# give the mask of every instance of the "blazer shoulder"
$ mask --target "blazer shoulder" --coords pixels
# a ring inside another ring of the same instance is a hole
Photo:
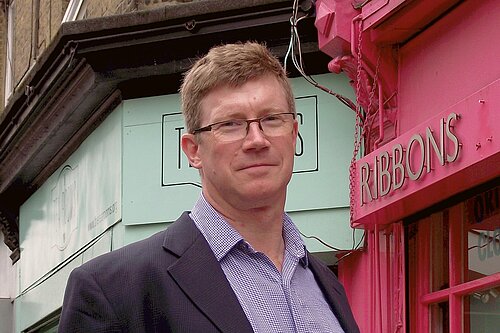
[[[94,258],[83,264],[81,268],[85,270],[95,271],[107,267],[114,267],[118,268],[124,266],[131,270],[134,267],[138,267],[151,261],[156,261],[158,256],[164,257],[168,249],[173,254],[169,248],[184,248],[190,244],[197,237],[196,232],[200,233],[192,221],[189,217],[188,212],[184,212],[179,218],[165,229],[154,234],[142,240],[137,241]]]

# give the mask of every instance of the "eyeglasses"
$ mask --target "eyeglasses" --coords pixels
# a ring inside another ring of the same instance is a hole
[[[211,131],[218,140],[227,142],[240,140],[246,137],[248,133],[250,124],[256,121],[259,125],[259,129],[268,137],[274,137],[283,135],[291,132],[293,128],[293,122],[295,118],[295,114],[290,112],[285,113],[276,113],[253,119],[230,119],[214,123],[194,130],[191,134],[195,134],[207,131]]]

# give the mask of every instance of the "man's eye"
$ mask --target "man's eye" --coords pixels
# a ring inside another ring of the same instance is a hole
[[[219,124],[220,128],[231,128],[238,127],[242,125],[242,122],[237,120],[230,120],[222,122]]]
[[[280,115],[270,115],[262,119],[263,122],[270,122],[268,123],[278,122],[282,121],[282,119]]]

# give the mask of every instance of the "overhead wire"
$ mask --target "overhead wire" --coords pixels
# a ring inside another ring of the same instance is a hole
[[[335,247],[322,240],[322,239],[316,236],[312,235],[306,235],[301,232],[299,233],[303,236],[302,237],[309,239],[314,239],[316,240],[326,247],[327,247],[333,250],[338,251],[342,251],[342,249]]]
[[[284,65],[286,70],[289,57],[290,58],[295,68],[306,81],[315,87],[337,98],[341,102],[352,110],[356,112],[357,110],[356,104],[347,97],[335,92],[320,84],[313,78],[309,75],[307,75],[304,69],[304,64],[302,56],[302,50],[300,38],[297,27],[299,22],[309,17],[309,13],[299,17],[299,0],[294,0],[292,16],[290,18],[291,36],[287,52],[285,56]]]
[[[309,13],[299,17],[299,0],[294,0],[292,15],[290,18],[290,29],[291,29],[289,45],[284,60],[284,67],[286,72],[289,59],[291,59],[292,64],[298,72],[308,83],[321,90],[337,98],[341,102],[356,113],[357,119],[362,118],[361,112],[361,108],[347,97],[335,92],[328,88],[320,84],[313,78],[305,72],[300,38],[298,30],[298,26],[299,22],[309,17]],[[352,232],[352,247],[350,251],[339,259],[337,262],[342,260],[349,255],[360,248],[361,244],[365,238],[365,231],[356,245],[355,240],[355,230],[353,227]],[[325,246],[336,251],[342,251],[342,250],[327,243],[318,237],[316,236],[307,236],[301,233],[303,237],[316,240]]]

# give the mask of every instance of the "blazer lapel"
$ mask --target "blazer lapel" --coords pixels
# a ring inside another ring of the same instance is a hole
[[[167,269],[169,273],[179,286],[197,307],[223,332],[236,332],[249,333],[254,332],[239,302],[207,242],[186,213],[184,213],[177,222],[170,226],[167,230],[163,247],[178,256],[178,260]]]
[[[346,333],[358,333],[359,329],[355,321],[349,305],[347,302],[347,298],[343,287],[337,279],[333,277],[333,273],[315,257],[308,253],[309,263],[311,269],[317,281],[333,311],[342,327]]]

